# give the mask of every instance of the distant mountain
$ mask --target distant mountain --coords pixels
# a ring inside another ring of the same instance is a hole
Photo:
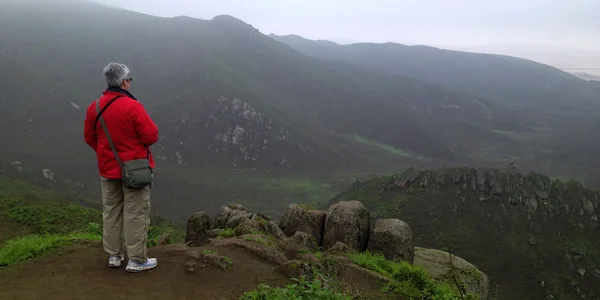
[[[439,46],[442,48],[463,51],[485,53],[505,55],[518,57],[554,66],[560,69],[582,68],[596,65],[600,65],[600,52],[596,49],[590,49],[566,46],[546,45],[510,44],[488,44],[482,45],[464,46],[456,45]]]
[[[600,81],[600,75],[596,75],[584,72],[572,72],[573,75],[585,80],[592,81]]]
[[[410,224],[415,240],[415,245],[443,249],[471,261],[487,274],[498,289],[491,289],[498,299],[598,299],[600,289],[597,282],[600,277],[600,237],[598,220],[600,197],[598,192],[586,188],[578,182],[555,180],[538,173],[520,174],[513,165],[504,170],[480,168],[453,168],[430,170],[409,169],[402,173],[354,183],[350,188],[333,199],[332,203],[352,199],[361,201],[380,218],[398,218]]]
[[[296,50],[307,55],[326,60],[343,62],[386,73],[408,76],[454,89],[462,90],[515,106],[520,109],[533,110],[549,114],[554,117],[590,115],[599,111],[598,92],[587,83],[572,75],[552,67],[531,61],[507,56],[445,50],[424,46],[408,46],[392,43],[379,44],[369,43],[362,43],[347,45],[340,45],[333,43],[316,42],[296,36],[277,36],[271,35],[274,39],[286,43]]]

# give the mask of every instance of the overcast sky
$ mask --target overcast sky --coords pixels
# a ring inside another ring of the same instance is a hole
[[[313,39],[329,39],[341,42],[385,42],[389,41],[407,44],[450,45],[463,45],[504,44],[509,43],[575,47],[579,48],[600,49],[600,0],[386,0],[95,0],[132,10],[165,17],[184,15],[206,19],[222,14],[228,14],[243,20],[266,34],[297,34]]]

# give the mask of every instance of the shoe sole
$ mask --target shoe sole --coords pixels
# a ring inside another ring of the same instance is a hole
[[[132,268],[127,267],[126,270],[127,272],[134,273],[138,273],[144,271],[151,270],[157,267],[157,265],[150,267]]]
[[[121,264],[109,264],[108,267],[111,268],[120,268],[121,266]]]

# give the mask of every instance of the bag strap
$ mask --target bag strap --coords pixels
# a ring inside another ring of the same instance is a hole
[[[114,98],[103,108],[105,109],[101,110],[100,109],[100,105],[99,98],[96,102],[96,110],[98,113],[97,117],[100,121],[103,128],[105,134],[108,140],[114,155],[115,155],[117,161],[121,168],[123,173],[125,172],[125,168],[119,156],[113,141],[109,132],[107,128],[103,117],[102,114],[111,103],[123,96],[118,96]]]
[[[95,120],[94,127],[96,127],[100,117],[111,104],[116,100],[124,96],[120,95],[119,95],[109,101],[105,107],[100,110],[99,110],[99,106],[97,104],[97,112],[99,111],[99,112],[96,117]]]

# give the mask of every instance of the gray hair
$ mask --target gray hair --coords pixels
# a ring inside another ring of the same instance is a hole
[[[113,62],[104,67],[103,71],[105,78],[107,84],[109,88],[119,88],[125,79],[129,79],[130,75],[130,70],[126,65]]]

